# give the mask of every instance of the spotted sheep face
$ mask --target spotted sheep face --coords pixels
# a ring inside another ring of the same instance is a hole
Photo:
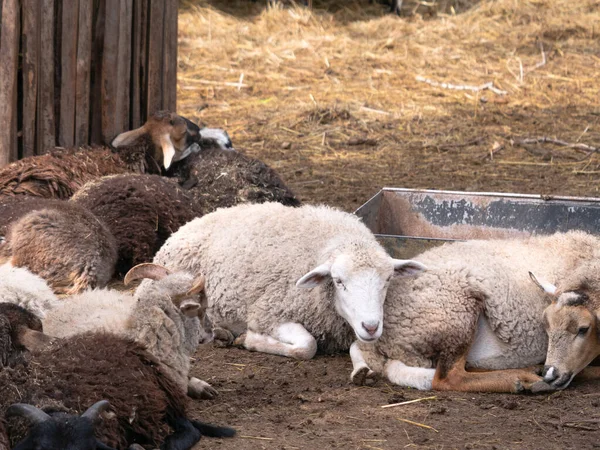
[[[557,298],[544,311],[543,322],[549,338],[547,356],[543,373],[544,381],[558,389],[563,389],[567,387],[575,375],[587,366],[598,355],[599,343],[598,315],[591,306],[589,294],[582,290],[574,290],[561,293],[557,292]]]
[[[200,141],[201,137],[199,127],[188,119],[171,112],[165,111],[158,111],[151,116],[143,126],[137,129],[119,134],[111,143],[114,148],[134,145],[141,136],[148,134],[151,138],[156,150],[155,157],[157,161],[161,161],[164,168],[168,169],[172,163],[183,159],[192,154],[200,151]]]
[[[296,285],[301,288],[312,288],[323,284],[331,286],[336,312],[349,323],[358,339],[363,342],[374,342],[381,337],[383,324],[383,307],[389,284],[393,276],[413,276],[425,270],[425,266],[415,261],[393,259],[388,256],[377,260],[358,261],[354,254],[340,254],[331,261],[320,265],[309,272],[297,281]]]

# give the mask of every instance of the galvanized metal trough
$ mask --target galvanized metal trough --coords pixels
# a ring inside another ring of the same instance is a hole
[[[384,188],[354,212],[373,232],[389,253],[395,258],[411,258],[431,247],[451,241],[473,239],[483,239],[524,236],[535,234],[550,234],[558,231],[583,230],[594,234],[600,232],[600,198],[568,197],[476,192],[464,192],[391,188]]]

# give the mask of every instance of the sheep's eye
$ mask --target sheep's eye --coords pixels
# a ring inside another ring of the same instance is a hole
[[[582,336],[586,335],[589,330],[589,326],[587,327],[580,327],[578,330],[578,336]]]

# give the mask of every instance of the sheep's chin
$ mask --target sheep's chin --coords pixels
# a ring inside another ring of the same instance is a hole
[[[360,341],[364,343],[369,343],[371,344],[377,341],[381,336],[381,331],[378,331],[375,335],[371,336],[371,335],[364,336],[360,333],[355,330],[354,331],[356,336],[359,340]]]

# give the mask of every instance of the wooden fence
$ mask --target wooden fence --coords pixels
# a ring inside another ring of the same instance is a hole
[[[177,29],[177,0],[0,0],[0,166],[19,158],[43,153],[56,146],[68,146],[107,142],[120,132],[139,126],[157,109],[176,109]]]

